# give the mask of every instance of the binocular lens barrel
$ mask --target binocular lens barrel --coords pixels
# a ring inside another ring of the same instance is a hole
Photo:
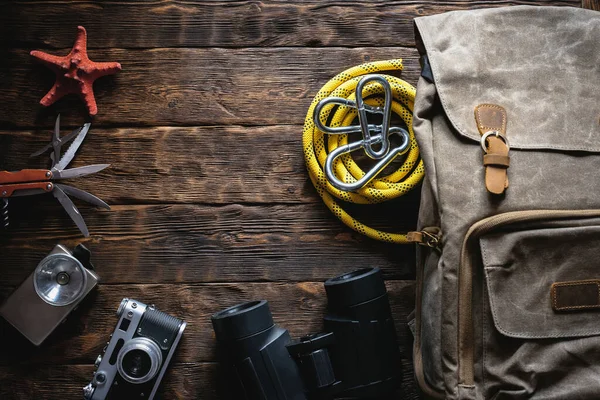
[[[297,365],[288,353],[286,346],[291,340],[288,331],[274,324],[267,300],[242,303],[212,315],[212,321],[219,347],[220,355],[223,360],[229,376],[228,382],[231,398],[250,400],[306,400],[304,387]]]
[[[393,393],[398,384],[401,363],[395,328],[383,275],[378,268],[368,268],[342,275],[324,282],[328,300],[328,312],[324,319],[326,331],[333,333],[335,344],[330,347],[330,356],[336,378],[340,382],[336,392],[344,396],[358,398],[377,397]]]
[[[328,300],[328,309],[335,310],[359,305],[386,295],[387,291],[385,285],[381,272],[378,268],[366,268],[355,271],[330,279],[325,282],[325,288]]]
[[[304,400],[308,398],[330,398],[343,397],[366,398],[393,393],[397,385],[400,366],[400,358],[394,325],[383,276],[378,268],[366,268],[329,279],[324,283],[328,301],[328,312],[324,319],[326,332],[305,337],[297,341],[292,341],[288,331],[274,324],[267,302],[263,300],[239,304],[213,315],[212,321],[223,360],[226,366],[232,369],[230,382],[237,380],[235,397],[250,400]]]
[[[236,340],[257,334],[270,328],[274,325],[272,317],[267,301],[263,300],[259,301],[255,301],[239,304],[212,315],[212,322],[217,338],[221,341]]]

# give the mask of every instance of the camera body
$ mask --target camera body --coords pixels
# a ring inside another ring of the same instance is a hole
[[[61,245],[56,245],[52,251],[39,263],[37,267],[15,291],[9,296],[0,309],[0,314],[36,346],[40,345],[54,330],[79,304],[93,288],[98,284],[99,278],[95,273],[90,262],[90,253],[83,245],[79,245],[72,251]]]
[[[124,298],[116,312],[119,319],[116,328],[102,354],[97,357],[95,364],[97,369],[92,380],[84,389],[84,399],[89,400],[114,399],[153,399],[162,379],[178,345],[186,326],[186,322],[158,310],[153,306],[148,306],[138,301]]]
[[[222,357],[232,376],[232,398],[248,400],[292,400],[346,398],[378,398],[393,394],[399,383],[401,362],[395,329],[385,285],[380,270],[376,268],[367,268],[325,281],[325,287],[328,299],[328,312],[324,319],[326,332],[305,337],[292,342],[288,331],[274,324],[267,302],[263,300],[240,304],[213,315],[212,320]]]

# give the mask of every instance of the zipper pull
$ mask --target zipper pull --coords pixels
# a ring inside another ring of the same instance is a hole
[[[415,243],[419,245],[428,247],[433,248],[439,248],[441,239],[441,229],[437,227],[427,227],[420,231],[407,232],[407,239],[409,243]]]

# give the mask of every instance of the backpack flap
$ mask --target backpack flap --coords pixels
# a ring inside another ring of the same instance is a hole
[[[439,98],[448,119],[458,134],[472,141],[480,142],[482,135],[475,118],[475,108],[484,104],[500,106],[506,113],[506,135],[511,149],[600,152],[600,105],[597,100],[600,89],[600,40],[589,40],[594,37],[600,37],[600,15],[596,11],[562,7],[542,7],[519,6],[471,12],[451,12],[415,20],[421,53],[426,55]]]

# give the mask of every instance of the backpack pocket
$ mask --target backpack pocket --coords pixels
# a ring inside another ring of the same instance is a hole
[[[598,399],[600,395],[600,257],[600,211],[529,211],[501,214],[479,222],[472,227],[465,242],[461,274],[464,278],[461,283],[459,317],[463,322],[459,330],[459,343],[462,378],[471,377],[471,383],[482,389],[481,397],[488,399],[558,399],[573,398],[575,392],[578,399]],[[470,271],[470,288],[465,283],[466,278],[462,274]],[[469,297],[471,306],[465,307]]]

